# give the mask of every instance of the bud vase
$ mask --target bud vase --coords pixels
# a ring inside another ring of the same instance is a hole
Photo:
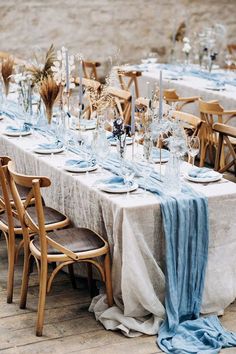
[[[164,180],[164,188],[166,193],[169,194],[176,195],[174,194],[179,194],[181,191],[180,167],[180,158],[173,153],[170,153],[170,157],[168,162],[166,166]]]

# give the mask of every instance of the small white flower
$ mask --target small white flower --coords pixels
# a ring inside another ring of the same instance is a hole
[[[190,43],[190,39],[188,37],[184,37],[183,40],[184,43]]]
[[[183,47],[182,51],[187,54],[189,54],[191,50],[192,47],[191,46],[188,42],[186,42]]]

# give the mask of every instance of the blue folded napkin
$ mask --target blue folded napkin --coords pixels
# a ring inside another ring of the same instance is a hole
[[[107,140],[112,143],[113,142],[117,142],[118,141],[117,137],[112,134],[111,134],[107,136]],[[126,138],[126,143],[133,141],[132,140],[132,138],[128,136]]]
[[[192,168],[189,172],[188,170],[188,175],[193,178],[213,178],[217,176],[218,176],[219,173],[208,168],[204,167],[202,168]]]
[[[110,142],[116,142],[117,141],[117,137],[112,134],[110,135],[108,135],[107,138]]]
[[[6,131],[13,132],[28,132],[30,131],[30,127],[26,125],[24,125],[21,127],[7,126],[6,129]]]
[[[66,162],[66,166],[70,166],[74,167],[83,168],[91,167],[95,166],[96,162],[95,158],[88,161],[83,160],[79,160],[71,159],[72,160],[67,160]]]
[[[123,177],[117,176],[116,176],[103,180],[101,180],[101,183],[104,185],[106,185],[113,189],[118,189],[122,187],[122,189],[125,185],[125,181]]]
[[[160,159],[160,149],[156,148],[153,148],[152,151],[152,158],[155,159]],[[161,157],[162,159],[166,159],[169,158],[170,154],[169,150],[163,149],[161,149]]]
[[[43,149],[49,150],[54,149],[61,149],[63,146],[62,142],[57,142],[53,143],[46,143],[38,144],[38,148]]]

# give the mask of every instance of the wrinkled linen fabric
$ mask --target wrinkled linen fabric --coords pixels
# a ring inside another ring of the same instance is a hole
[[[236,334],[225,330],[221,325],[217,317],[215,316],[210,316],[208,317],[202,317],[195,320],[189,320],[182,323],[178,326],[176,330],[174,335],[171,340],[167,339],[162,339],[161,348],[164,352],[168,353],[181,354],[213,354],[220,353],[222,348],[233,347],[236,345]],[[164,333],[162,326],[160,332]],[[169,332],[166,332],[167,337]]]
[[[163,220],[166,245],[166,296],[165,300],[166,318],[160,328],[157,341],[159,346],[164,352],[176,354],[199,353],[218,353],[222,347],[236,346],[236,335],[228,332],[224,330],[216,316],[207,318],[199,317],[201,308],[208,254],[208,208],[206,198],[199,196],[193,191],[189,191],[187,194],[171,199],[166,197],[162,198],[161,205]]]
[[[149,184],[147,189],[158,196],[160,199],[166,248],[166,290],[165,301],[166,317],[159,330],[158,340],[158,345],[164,352],[177,354],[192,353],[198,353],[202,351],[209,350],[217,352],[223,346],[236,346],[236,335],[232,334],[232,336],[222,328],[217,317],[205,318],[199,318],[201,308],[208,254],[209,229],[208,218],[208,202],[206,197],[202,196],[186,185],[182,186],[181,193],[175,196],[164,194],[158,173],[152,172]],[[103,166],[117,174],[117,162],[114,156]],[[141,174],[142,164],[132,164],[138,176]],[[142,178],[138,184],[144,188],[144,182]],[[221,329],[219,337],[219,328]]]
[[[70,218],[76,226],[89,227],[109,241],[111,253],[114,302],[114,306],[108,310],[105,295],[101,295],[93,299],[91,307],[97,319],[108,329],[120,329],[126,336],[135,336],[143,334],[153,335],[158,333],[159,327],[165,316],[164,299],[165,295],[165,281],[164,270],[165,256],[162,220],[159,200],[154,194],[137,191],[129,198],[125,195],[112,195],[99,191],[96,185],[97,180],[111,177],[109,171],[100,169],[86,176],[79,174],[72,174],[64,171],[65,160],[83,157],[82,147],[62,154],[40,156],[32,152],[34,144],[48,142],[42,130],[34,128],[30,138],[12,139],[0,134],[1,153],[12,157],[16,163],[17,170],[27,174],[48,176],[52,182],[51,187],[43,190],[43,196],[47,205],[56,208]],[[209,255],[201,313],[221,312],[233,302],[236,296],[236,275],[235,271],[236,257],[236,241],[235,237],[236,221],[236,185],[230,182],[225,183],[212,183],[207,186],[200,184],[191,184],[192,188],[208,197],[210,225]],[[4,132],[6,126],[12,123],[13,119],[6,117],[1,121],[0,132]],[[87,276],[87,270],[80,265],[75,267],[79,275]],[[186,173],[189,169],[189,164],[182,164],[181,169]],[[127,155],[131,154],[132,149],[127,145]],[[75,151],[76,156],[71,151]]]

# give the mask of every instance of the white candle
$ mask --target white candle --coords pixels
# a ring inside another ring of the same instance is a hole
[[[70,86],[69,81],[70,83],[69,76],[69,60],[68,55],[68,51],[66,48],[65,56],[66,76],[66,92],[69,93],[69,89],[70,90],[69,88]]]
[[[32,92],[31,85],[31,81],[29,81],[28,97],[29,103],[29,112],[32,117],[33,112],[32,109]]]
[[[79,62],[79,106],[80,104],[82,108],[83,94],[83,88],[82,84],[83,78],[83,67],[82,67],[83,65],[82,58]]]
[[[159,119],[162,119],[162,106],[163,94],[162,89],[163,91],[162,84],[162,70],[160,70],[159,86]]]
[[[146,82],[147,88],[147,98],[150,99],[151,98],[150,95],[150,82]]]
[[[135,97],[134,86],[132,86],[131,95],[131,135],[134,135],[135,133]]]

